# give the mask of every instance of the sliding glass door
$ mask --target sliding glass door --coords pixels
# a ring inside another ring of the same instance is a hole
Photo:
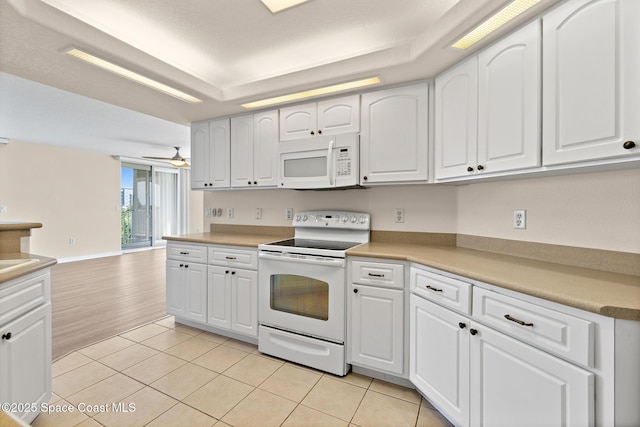
[[[178,175],[177,170],[133,163],[122,163],[121,176],[121,201],[122,205],[121,228],[121,245],[123,250],[141,248],[164,244],[161,239],[163,235],[177,234],[179,221],[178,182]]]

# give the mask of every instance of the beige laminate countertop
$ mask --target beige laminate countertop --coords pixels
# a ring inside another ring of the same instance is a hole
[[[606,316],[622,319],[640,320],[640,276],[636,276],[575,267],[457,247],[399,243],[371,242],[346,251],[349,256],[376,257],[414,262],[492,285]]]
[[[23,253],[2,253],[0,256],[0,260],[8,260],[19,259],[36,260],[34,262],[19,266],[6,269],[0,268],[0,284],[27,274],[55,265],[58,261],[53,258],[45,257],[33,254]]]
[[[383,258],[414,262],[492,285],[606,316],[621,319],[640,320],[640,276],[635,276],[576,267],[457,247],[423,244],[372,242],[347,250],[347,256],[353,256]],[[262,243],[280,240],[291,236],[242,233],[207,232],[177,236],[164,236],[165,240],[210,244],[251,247],[255,248]]]

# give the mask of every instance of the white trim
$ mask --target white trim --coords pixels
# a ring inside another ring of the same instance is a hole
[[[113,252],[93,254],[79,256],[75,257],[63,258],[57,259],[58,263],[63,263],[72,262],[91,259],[107,257],[113,256],[122,255],[123,251],[116,251],[118,252]]]

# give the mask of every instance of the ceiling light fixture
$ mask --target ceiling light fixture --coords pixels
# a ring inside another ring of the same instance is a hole
[[[505,24],[521,14],[539,2],[541,0],[515,0],[509,4],[485,21],[452,45],[452,47],[462,49],[467,49]]]
[[[282,11],[297,5],[308,1],[310,0],[261,0],[264,5],[274,14],[278,12]]]
[[[201,100],[193,96],[174,88],[146,77],[127,69],[83,51],[75,48],[69,48],[64,52],[76,58],[84,61],[108,71],[159,91],[184,101],[192,103],[201,103]]]
[[[295,93],[285,95],[242,104],[242,107],[249,109],[288,102],[332,93],[348,90],[381,83],[381,80],[377,77],[372,77],[370,78],[354,81],[328,86]]]

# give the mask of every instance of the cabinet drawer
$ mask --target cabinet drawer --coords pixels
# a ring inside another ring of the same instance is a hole
[[[206,264],[207,258],[207,246],[203,245],[194,245],[175,243],[168,242],[167,247],[167,258],[170,259],[182,261],[188,261]]]
[[[410,288],[413,293],[465,314],[471,314],[471,295],[472,285],[466,282],[441,275],[413,266],[410,268]]]
[[[374,285],[393,288],[404,289],[404,267],[402,264],[362,261],[352,261],[352,282],[357,283]]]
[[[563,313],[480,288],[475,287],[473,294],[473,317],[482,322],[510,335],[521,339],[526,342],[589,367],[593,367],[594,355],[594,324],[589,321],[571,316]]]
[[[50,300],[50,274],[39,272],[32,276],[26,276],[9,282],[0,287],[0,325],[1,325],[26,312]]]
[[[257,250],[251,250],[235,249],[224,247],[209,247],[208,262],[210,264],[228,266],[233,266],[251,269],[257,269]]]

